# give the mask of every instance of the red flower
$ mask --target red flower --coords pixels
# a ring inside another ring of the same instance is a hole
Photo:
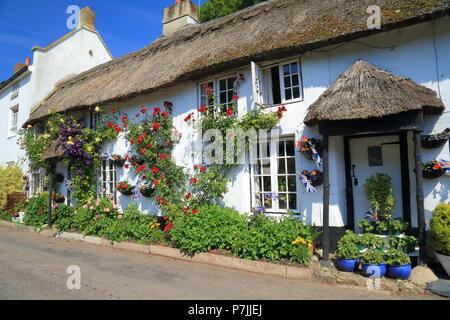
[[[200,170],[200,172],[206,171],[208,169],[205,167],[201,167]]]
[[[239,98],[239,96],[237,95],[233,95],[232,98],[232,100],[238,100]]]
[[[135,140],[130,140],[130,143],[133,144],[135,143]]]
[[[157,131],[160,127],[160,124],[156,123],[155,122],[152,126],[153,131]]]
[[[161,109],[159,107],[155,107],[154,110],[154,112],[159,113],[160,113]]]
[[[213,93],[213,88],[209,87],[208,87],[205,92],[207,96],[208,95],[209,95]]]
[[[163,218],[164,221],[167,221],[168,219],[167,215],[166,217],[165,215]]]
[[[434,171],[435,169],[436,171],[441,169],[441,164],[440,163],[436,163],[433,167]]]
[[[186,208],[184,208],[182,209],[184,214],[187,214],[188,212]]]
[[[159,180],[154,180],[154,185],[159,185],[160,181],[159,183]]]
[[[128,118],[125,114],[122,118],[122,121],[126,121]]]
[[[196,183],[199,181],[195,178],[191,179],[188,181],[191,183]]]
[[[194,165],[194,168],[195,170],[198,169],[198,165]]]
[[[192,195],[193,194],[189,193],[185,196],[186,200],[188,200]]]
[[[193,214],[197,214],[198,212],[198,210],[197,209],[193,209],[192,212]]]
[[[161,179],[164,179],[165,177],[164,173],[163,175],[162,173],[160,176]]]
[[[189,122],[187,121],[191,120],[191,118],[194,113],[190,113],[184,120],[185,122]]]
[[[164,111],[164,113],[163,111],[161,115],[163,116],[167,116],[170,114],[166,111]]]
[[[232,116],[230,115],[234,115],[234,112],[232,108],[227,108],[226,113],[226,114]]]
[[[245,78],[243,74],[239,74],[240,80],[245,81]]]
[[[145,165],[140,165],[136,171],[138,173],[139,173],[146,169],[146,165],[144,164]]]
[[[127,164],[123,166],[125,167],[123,168],[128,169],[129,167],[129,165]]]
[[[165,154],[161,154],[160,156],[160,160],[163,160],[167,158],[167,155]]]
[[[154,173],[158,173],[159,172],[159,168],[155,166],[152,168],[152,170]]]
[[[140,148],[140,153],[141,155],[145,155],[146,148]]]
[[[139,117],[140,115],[140,113],[136,113],[136,115],[134,116]]]
[[[113,127],[113,123],[111,122],[107,122],[106,125],[108,128],[112,128]]]
[[[115,114],[116,112],[116,110],[114,109],[112,109],[112,113]]]
[[[45,208],[46,207],[42,206],[41,205],[40,210],[44,210]]]
[[[147,144],[146,147],[149,148],[151,147],[151,144]]]

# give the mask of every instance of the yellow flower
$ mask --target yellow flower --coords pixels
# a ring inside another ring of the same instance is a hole
[[[90,152],[94,149],[90,146],[88,148],[87,146],[87,151]]]
[[[68,139],[71,140],[73,139],[70,135]]]
[[[102,139],[98,137],[94,140],[97,142],[100,142],[101,140]]]
[[[100,112],[100,107],[96,106],[98,107],[95,107],[95,111],[98,112]]]
[[[154,229],[160,226],[160,223],[154,223],[150,225],[151,229]]]
[[[65,144],[72,145],[74,145],[74,142],[73,141],[69,141]]]

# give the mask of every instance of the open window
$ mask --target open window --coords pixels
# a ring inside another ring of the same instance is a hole
[[[281,104],[299,101],[303,98],[301,75],[301,68],[299,60],[294,60],[292,61],[279,63],[265,67],[261,67],[252,61],[253,94],[255,104],[262,106],[280,105]]]

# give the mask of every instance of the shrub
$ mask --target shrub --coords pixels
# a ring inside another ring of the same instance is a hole
[[[308,244],[316,240],[318,233],[315,227],[306,225],[301,221],[297,221],[290,215],[285,217],[279,222],[274,219],[259,214],[253,221],[251,226],[241,233],[239,238],[235,242],[232,248],[235,255],[242,258],[254,260],[263,258],[276,261],[282,259],[286,259],[292,262],[299,262],[308,265],[311,255],[311,251],[303,248],[308,248]],[[303,240],[296,244],[298,238]]]
[[[389,218],[392,213],[395,203],[393,193],[392,184],[392,180],[390,176],[381,173],[377,173],[366,180],[364,187],[367,198],[372,208],[376,208],[378,214],[382,220]]]
[[[0,164],[0,210],[5,210],[6,208],[7,195],[8,195],[14,192],[22,192],[23,183],[22,178],[22,172],[20,168],[16,165],[2,166]]]
[[[336,256],[343,259],[355,259],[359,258],[360,254],[360,250],[359,250],[357,245],[361,243],[361,237],[359,236],[355,233],[349,230],[347,230],[345,235],[338,241],[337,247]]]
[[[430,221],[430,228],[428,232],[429,241],[433,249],[437,252],[444,255],[450,256],[450,204],[441,203],[434,209],[432,217]]]
[[[30,226],[41,227],[47,223],[48,213],[48,193],[43,193],[38,196],[30,199],[29,198],[27,207],[25,209],[24,224]]]
[[[90,200],[84,205],[76,209],[74,218],[73,227],[78,230],[83,231],[84,234],[88,235],[97,236],[101,236],[101,231],[109,226],[111,217],[117,219],[118,215],[118,211],[113,206],[109,199],[103,198],[101,199],[97,199],[96,201]]]
[[[239,237],[242,231],[247,228],[246,216],[230,208],[225,208],[215,205],[211,205],[200,208],[197,214],[192,214],[182,215],[175,218],[174,224],[170,232],[171,241],[182,251],[192,255],[199,252],[207,252],[216,249],[231,249],[232,245]]]
[[[74,229],[75,213],[75,208],[70,206],[64,205],[59,205],[57,209],[55,210],[54,215],[54,220],[55,218],[54,224],[59,230],[64,231]]]
[[[387,262],[387,258],[385,252],[379,250],[375,250],[371,249],[373,250],[368,250],[362,253],[360,261],[364,264],[380,264],[385,263]]]
[[[400,265],[409,264],[412,262],[411,261],[410,257],[403,252],[399,250],[395,249],[392,249],[385,253],[385,259],[387,264],[394,265]]]

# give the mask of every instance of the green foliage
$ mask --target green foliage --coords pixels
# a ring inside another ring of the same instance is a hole
[[[211,205],[200,208],[197,214],[180,215],[175,219],[173,227],[170,232],[171,240],[178,249],[191,255],[200,252],[207,252],[216,249],[231,249],[232,245],[240,236],[241,232],[247,228],[246,216],[242,215],[237,211],[227,208],[223,208],[216,205]]]
[[[361,243],[361,237],[359,236],[355,233],[349,230],[347,230],[345,235],[338,241],[337,247],[336,256],[343,259],[355,259],[359,258],[360,254],[360,251],[357,245]]]
[[[367,198],[372,208],[376,208],[378,215],[382,218],[379,220],[389,219],[393,211],[394,205],[395,203],[393,195],[392,184],[392,180],[390,176],[381,173],[377,173],[366,180],[364,187]]]
[[[401,219],[399,218],[374,221],[369,221],[363,217],[358,223],[358,227],[365,233],[374,233],[382,235],[397,235],[403,233],[407,228],[409,224]]]
[[[450,204],[441,203],[434,209],[432,217],[430,221],[430,228],[428,232],[429,241],[433,249],[437,252],[444,255],[450,256]]]
[[[40,228],[47,223],[48,215],[48,193],[43,193],[38,196],[33,198],[28,199],[28,204],[24,211],[25,212],[24,221],[23,221],[25,225],[32,226]]]
[[[275,261],[282,259],[286,259],[292,262],[296,262],[308,265],[311,253],[297,247],[300,246],[307,246],[317,239],[318,233],[315,227],[311,226],[307,226],[304,222],[296,220],[291,216],[286,216],[279,222],[274,219],[260,215],[252,221],[254,225],[244,230],[234,244],[232,248],[234,255],[247,259],[253,260],[262,258]]]
[[[405,253],[413,252],[418,244],[418,240],[416,237],[412,236],[404,236],[402,237],[390,237],[387,242],[387,247],[400,250]]]
[[[74,218],[75,212],[76,209],[74,207],[65,205],[66,204],[62,204],[58,206],[58,207],[54,212],[54,217],[55,219],[54,224],[59,230],[64,231],[70,230],[73,229]]]
[[[382,264],[387,262],[387,259],[386,254],[384,251],[376,250],[367,250],[361,254],[361,258],[360,259],[361,263],[366,264]]]
[[[384,239],[373,234],[369,233],[365,233],[365,234],[359,236],[360,239],[358,244],[364,248],[381,250],[385,247],[385,243]]]
[[[399,265],[410,264],[411,260],[409,256],[404,253],[403,251],[395,249],[391,249],[385,253],[385,259],[387,264],[392,265]]]
[[[221,17],[225,16],[237,11],[256,4],[267,0],[209,0],[202,5],[200,11],[200,21],[201,23],[205,22]]]
[[[13,165],[5,166],[0,165],[0,210],[6,210],[7,195],[16,192],[22,192],[22,188],[23,184],[22,179],[22,173],[21,169],[17,166]]]

